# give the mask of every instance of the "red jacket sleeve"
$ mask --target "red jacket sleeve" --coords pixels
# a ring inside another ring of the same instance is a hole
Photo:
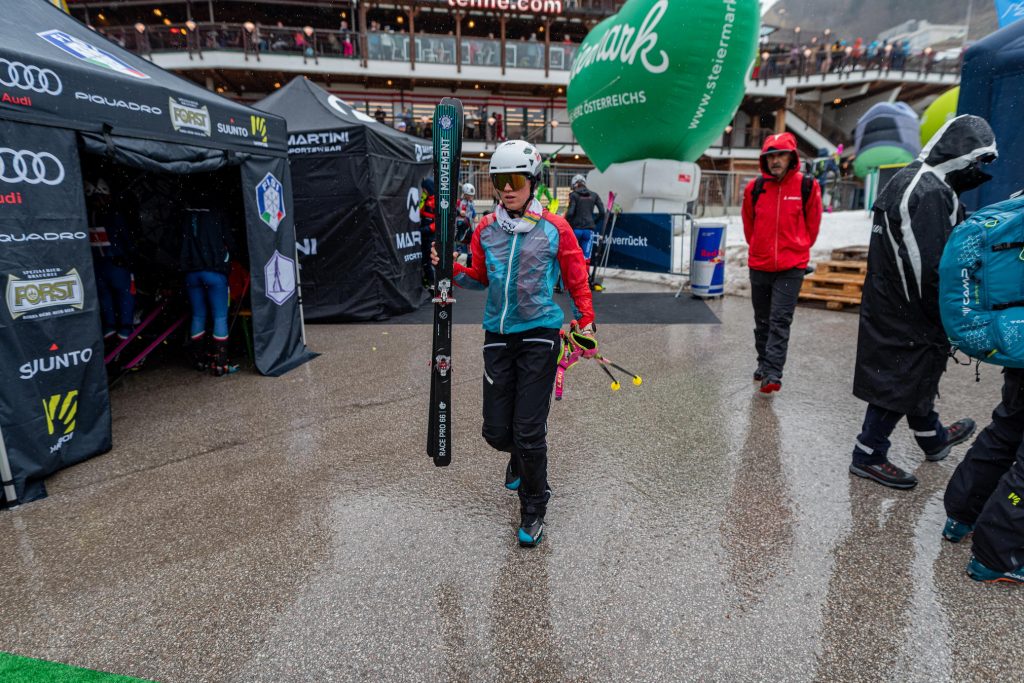
[[[580,317],[578,321],[582,328],[595,320],[589,283],[589,277],[585,260],[574,233],[565,219],[546,210],[542,216],[556,227],[559,237],[559,246],[557,256],[563,281],[567,286]],[[477,258],[474,254],[474,265]]]
[[[754,209],[752,199],[752,192],[755,181],[751,180],[747,185],[744,191],[742,206],[742,219],[745,238],[748,245],[751,243],[754,229]],[[819,215],[820,213],[820,203],[819,205]]]
[[[810,245],[813,246],[817,239],[819,232],[823,213],[822,196],[818,183],[815,180],[806,206],[804,216],[808,234],[810,238]]]
[[[489,284],[486,266],[486,258],[481,241],[482,229],[494,221],[493,213],[480,221],[472,234],[470,245],[473,266],[469,268],[459,263],[455,263],[453,273],[457,284],[464,287],[466,282],[459,282],[459,280],[467,277],[485,286]]]

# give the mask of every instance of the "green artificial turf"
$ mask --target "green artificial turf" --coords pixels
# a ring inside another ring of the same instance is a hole
[[[0,680],[4,683],[139,683],[143,679],[139,679],[80,668],[58,663],[18,656],[0,652]]]

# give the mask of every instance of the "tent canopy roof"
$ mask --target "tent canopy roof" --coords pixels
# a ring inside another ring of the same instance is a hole
[[[0,118],[130,137],[177,142],[193,146],[278,155],[286,151],[284,122],[213,93],[194,83],[170,73],[116,45],[45,0],[22,0],[6,3],[0,18],[0,58],[7,59],[9,82],[0,101]]]
[[[432,146],[429,140],[406,134],[379,122],[354,108],[342,99],[330,93],[304,76],[299,76],[255,105],[257,109],[285,118],[289,135],[315,132],[334,131],[350,132],[353,142],[360,132],[365,132],[366,150],[360,145],[353,145],[345,149],[385,153],[420,163],[432,161]]]

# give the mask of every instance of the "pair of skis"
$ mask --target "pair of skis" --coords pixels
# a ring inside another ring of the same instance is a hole
[[[439,262],[435,269],[433,332],[431,359],[431,379],[427,452],[437,467],[450,465],[452,454],[452,418],[451,399],[453,304],[453,272],[455,244],[455,225],[458,212],[459,186],[459,174],[464,118],[462,102],[455,98],[444,98],[435,109],[433,124],[433,145],[434,175],[436,191],[435,242]]]
[[[606,212],[591,261],[590,284],[592,288],[598,291],[602,290],[603,277],[599,278],[597,274],[599,269],[606,270],[611,250],[611,240],[614,233],[615,223],[618,214],[614,212],[615,193],[609,192]]]

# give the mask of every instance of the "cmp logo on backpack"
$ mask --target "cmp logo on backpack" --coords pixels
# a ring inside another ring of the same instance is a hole
[[[284,304],[295,292],[296,285],[295,262],[291,259],[275,251],[264,267],[266,296],[279,306]]]
[[[276,232],[281,222],[287,214],[283,198],[283,186],[272,173],[268,173],[256,187],[256,200],[260,219]]]

